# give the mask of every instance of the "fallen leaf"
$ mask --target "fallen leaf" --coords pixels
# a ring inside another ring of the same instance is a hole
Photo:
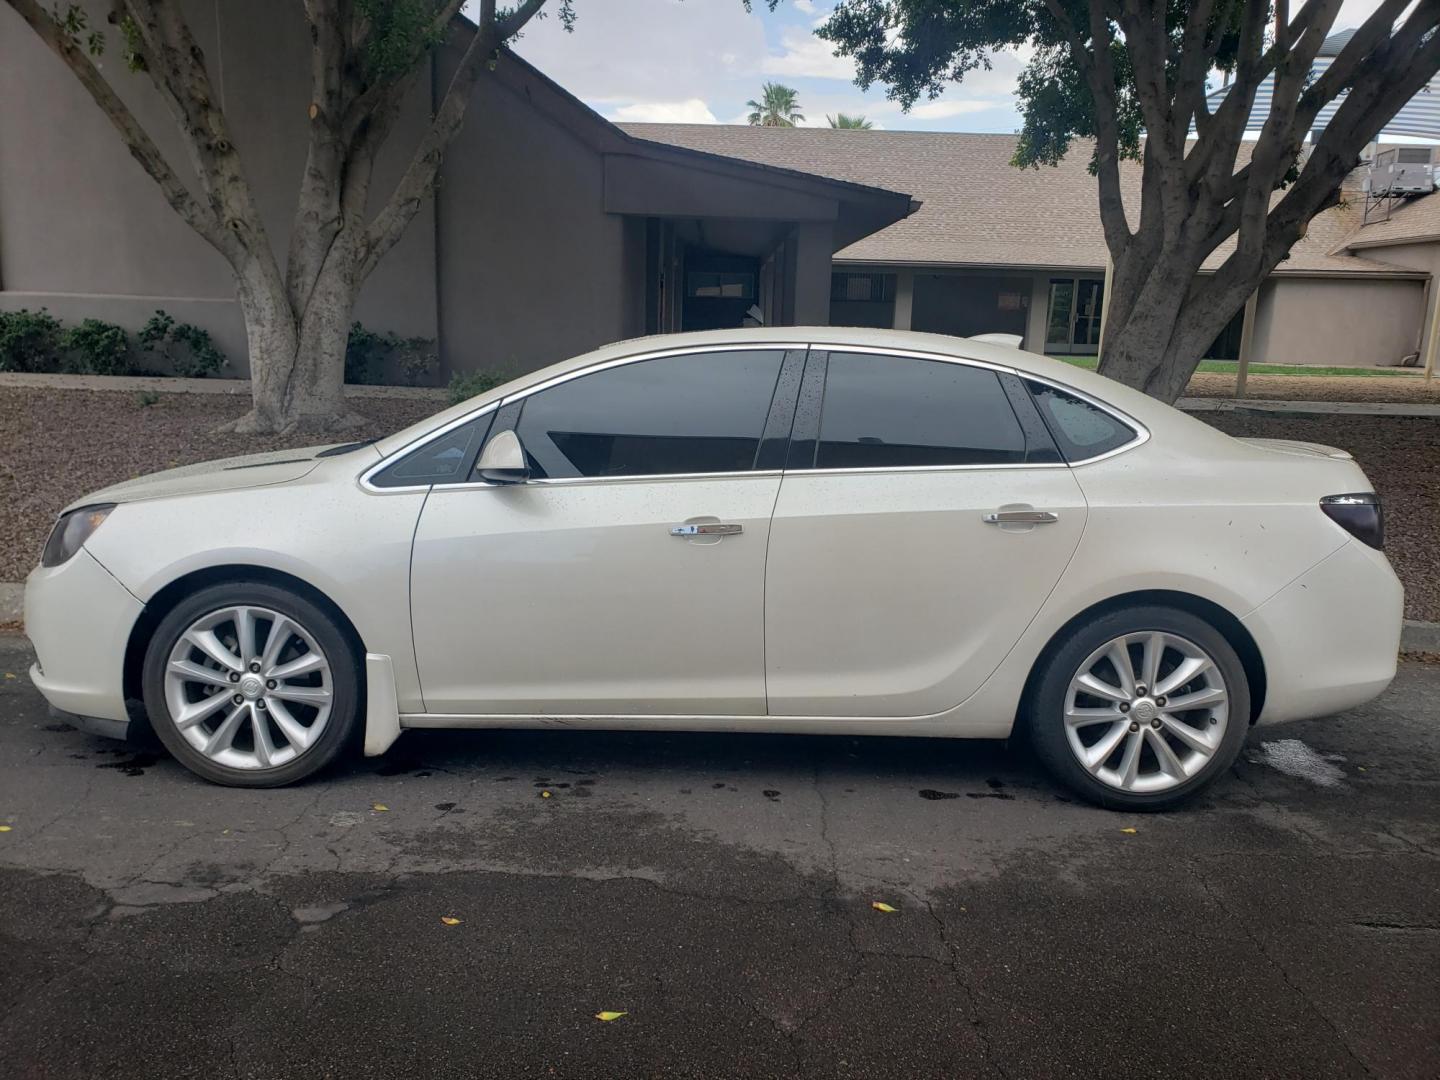
[[[870,905],[874,910],[886,913],[895,913],[898,909],[882,901],[875,901]]]
[[[9,825],[0,825],[0,832],[7,832],[12,831],[12,827]]]
[[[1135,835],[1138,830],[1133,827],[1127,827],[1120,830],[1123,834],[1131,835]]]
[[[13,673],[7,672],[4,674],[4,678],[8,680],[13,680],[18,677]]]
[[[375,803],[371,807],[372,811],[382,812],[386,812],[390,809],[387,805],[380,803]]]
[[[595,1018],[603,1022],[609,1022],[618,1019],[627,1015],[627,1011],[602,1011],[595,1014]]]
[[[541,798],[548,799],[552,797],[551,792],[547,790],[543,790],[539,793]]]
[[[453,916],[441,916],[440,921],[447,926],[454,926],[462,924],[462,920]]]

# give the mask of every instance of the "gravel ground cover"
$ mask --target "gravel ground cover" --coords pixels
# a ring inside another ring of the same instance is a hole
[[[248,403],[244,398],[167,393],[146,407],[131,393],[5,388],[0,397],[0,581],[21,581],[34,565],[57,510],[73,499],[111,483],[164,468],[232,455],[314,444],[314,436],[280,438],[214,433],[215,427],[240,415]],[[1389,554],[1406,588],[1408,618],[1440,622],[1440,422],[1432,419],[1356,417],[1282,417],[1208,413],[1200,417],[1229,434],[1307,440],[1351,450],[1385,499]],[[352,437],[384,436],[438,409],[436,401],[396,398],[365,398],[354,405],[372,421]],[[1383,380],[1300,377],[1286,381],[1324,386],[1332,382],[1369,383]]]
[[[1247,398],[1266,400],[1382,402],[1440,404],[1440,377],[1428,383],[1421,376],[1285,376],[1252,374],[1247,382]],[[1201,372],[1193,376],[1186,392],[1186,396],[1224,398],[1234,398],[1236,382],[1234,374]]]
[[[363,398],[351,403],[371,423],[344,435],[250,436],[214,432],[217,427],[244,414],[250,399],[225,395],[161,394],[155,404],[143,406],[135,393],[12,388],[0,390],[0,533],[0,581],[21,581],[38,560],[41,548],[59,510],[74,499],[108,485],[154,471],[229,456],[387,435],[443,408],[443,402],[405,398]]]

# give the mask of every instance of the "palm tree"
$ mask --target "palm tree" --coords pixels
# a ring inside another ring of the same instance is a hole
[[[747,106],[752,110],[748,117],[749,124],[753,126],[782,127],[792,127],[806,118],[800,111],[797,91],[777,83],[766,82],[763,87],[761,99],[748,101]]]
[[[833,117],[827,116],[830,128],[843,129],[870,130],[874,125],[862,115],[849,115],[842,112]]]

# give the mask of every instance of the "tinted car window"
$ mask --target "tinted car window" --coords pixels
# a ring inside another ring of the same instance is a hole
[[[994,371],[958,364],[893,356],[835,353],[829,357],[816,466],[820,468],[868,468],[1023,463],[1026,459],[1025,435]]]
[[[465,480],[494,414],[485,414],[433,440],[371,477],[370,484],[380,487],[395,487],[459,482]]]
[[[1049,385],[1027,381],[1028,388],[1067,462],[1082,461],[1109,452],[1133,440],[1137,433],[1114,416],[1081,398]]]
[[[752,470],[783,357],[781,351],[738,351],[681,355],[627,364],[568,381],[526,398],[516,429],[530,459],[532,475],[538,478],[601,477],[743,471]]]

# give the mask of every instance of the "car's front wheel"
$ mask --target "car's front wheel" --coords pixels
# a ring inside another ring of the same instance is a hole
[[[143,679],[145,702],[155,733],[180,762],[205,779],[229,786],[272,787],[294,782],[330,764],[347,746],[360,714],[359,671],[354,648],[333,616],[307,598],[266,582],[233,582],[204,587],[179,602],[160,622],[147,648]]]
[[[1246,737],[1250,717],[1249,690],[1244,667],[1232,646],[1213,625],[1188,612],[1156,605],[1115,610],[1073,630],[1051,655],[1030,702],[1029,730],[1038,755],[1056,777],[1087,800],[1115,809],[1160,810],[1184,801],[1214,782],[1234,761]]]

